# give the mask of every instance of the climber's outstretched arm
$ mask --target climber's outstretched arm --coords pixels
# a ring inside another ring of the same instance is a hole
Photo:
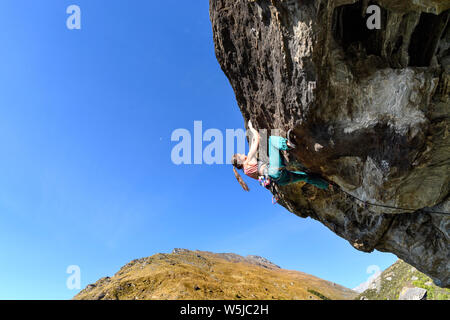
[[[252,133],[252,139],[249,152],[247,156],[248,161],[253,160],[251,159],[256,158],[256,154],[258,150],[260,141],[260,136],[257,130],[254,129],[252,125],[251,121],[249,121],[248,126],[250,130]]]

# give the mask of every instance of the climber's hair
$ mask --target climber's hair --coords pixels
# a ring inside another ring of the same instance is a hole
[[[236,169],[243,169],[243,165],[239,163],[238,162],[237,156],[236,154],[232,156],[231,162],[233,166],[233,171],[236,178],[238,182],[245,191],[250,191],[249,187],[248,186],[242,178],[239,173]]]
[[[238,155],[236,154],[235,153],[232,157],[231,162],[234,167],[238,169],[243,169],[243,165],[238,162]]]

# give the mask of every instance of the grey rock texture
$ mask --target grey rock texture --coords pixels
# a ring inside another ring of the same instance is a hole
[[[399,297],[399,300],[426,300],[427,298],[427,290],[426,290],[422,288],[404,288],[401,293]]]
[[[294,165],[300,163],[338,185],[345,193],[338,189],[325,191],[301,184],[279,188],[282,205],[299,216],[317,219],[360,251],[371,252],[375,250],[391,252],[431,277],[439,286],[450,287],[450,215],[429,213],[429,210],[450,212],[449,189],[450,156],[449,126],[450,43],[449,18],[450,1],[430,0],[380,1],[332,0],[210,0],[210,11],[217,59],[235,91],[237,102],[246,121],[251,119],[256,129],[268,129],[269,134],[285,134],[288,129],[295,128],[297,149],[289,155],[289,162]],[[381,8],[382,26],[378,31],[366,28],[366,7],[375,3]],[[373,203],[414,210],[394,209],[363,205],[352,196]]]

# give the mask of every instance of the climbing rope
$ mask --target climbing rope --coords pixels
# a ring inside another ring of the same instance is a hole
[[[359,198],[347,192],[334,183],[332,183],[334,187],[335,186],[342,192],[347,195],[356,200],[362,203],[367,206],[381,207],[390,209],[408,211],[413,211],[411,212],[422,210],[427,213],[431,213],[445,215],[450,215],[450,212],[446,212],[430,210],[422,209],[417,209],[398,207],[392,206],[373,203],[366,201],[362,200]]]

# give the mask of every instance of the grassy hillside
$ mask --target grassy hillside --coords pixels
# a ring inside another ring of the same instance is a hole
[[[73,298],[82,300],[103,299],[137,300],[146,299],[186,299],[224,299],[228,300],[237,299],[294,299],[298,300],[309,299],[315,300],[332,299],[354,299],[357,293],[344,287],[298,271],[285,270],[260,257],[252,256],[244,257],[233,254],[216,254],[208,252],[177,249],[171,254],[157,254],[151,257],[132,261],[123,267],[113,276],[100,279],[95,284],[89,285]]]
[[[370,300],[397,300],[404,288],[410,288],[415,287],[427,289],[427,300],[450,300],[450,290],[437,287],[430,278],[413,267],[401,260],[399,260],[382,273],[375,282],[374,288],[371,287],[359,295],[356,299],[366,298]]]

